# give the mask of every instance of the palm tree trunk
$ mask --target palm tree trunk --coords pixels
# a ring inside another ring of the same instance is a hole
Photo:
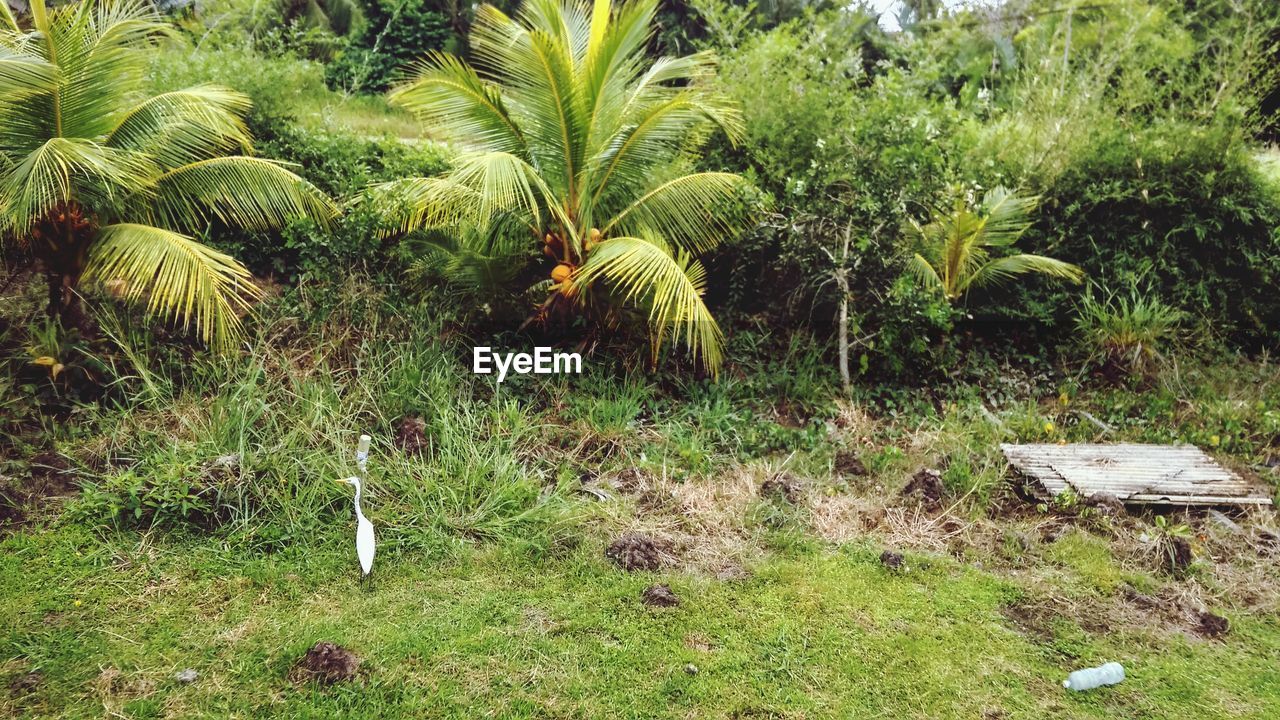
[[[82,272],[82,268],[74,267],[63,267],[46,270],[46,277],[48,289],[48,315],[59,320],[65,329],[78,329],[84,337],[92,336],[92,328],[88,318],[84,311],[80,294],[77,290]]]
[[[34,234],[41,241],[38,253],[46,275],[48,304],[47,313],[50,318],[58,319],[64,328],[79,330],[83,338],[94,337],[95,329],[85,312],[78,288],[87,262],[89,245],[92,237],[79,209],[73,206],[53,213]]]

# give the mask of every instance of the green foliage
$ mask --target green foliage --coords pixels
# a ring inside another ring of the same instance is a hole
[[[1036,255],[1008,253],[1030,225],[1031,214],[1039,199],[1020,195],[998,186],[984,194],[979,207],[975,208],[963,199],[957,199],[950,209],[937,208],[927,226],[912,225],[921,246],[908,267],[924,287],[941,292],[950,303],[961,299],[972,288],[1001,284],[1018,275],[1036,273],[1060,278],[1079,283],[1083,275],[1079,268],[1055,259]]]
[[[223,82],[248,94],[255,104],[248,121],[258,139],[257,152],[292,163],[297,173],[332,197],[350,197],[369,185],[401,177],[438,175],[447,165],[449,153],[437,142],[406,142],[391,136],[382,120],[413,122],[407,115],[395,118],[379,99],[366,97],[345,98],[329,90],[324,83],[324,66],[289,55],[264,57],[245,47],[231,45],[193,52],[187,46],[163,54],[151,67],[151,85],[161,90],[194,82]],[[291,282],[304,277],[321,280],[339,279],[358,269],[388,281],[401,277],[407,261],[381,239],[382,217],[363,203],[348,204],[343,213],[326,228],[301,218],[274,232],[244,232],[221,227],[210,242],[244,261],[256,274],[268,275]]]
[[[1018,49],[1024,61],[1017,79],[997,85],[989,121],[973,127],[970,161],[990,181],[1021,183],[1042,195],[1041,215],[1023,245],[1079,265],[1096,281],[1112,288],[1147,282],[1158,298],[1205,321],[1201,330],[1250,347],[1274,341],[1280,305],[1272,295],[1256,291],[1279,280],[1280,196],[1260,177],[1250,145],[1258,97],[1274,86],[1275,4],[1244,2],[1228,10],[1218,2],[1187,11],[1165,4],[1131,0],[1071,14],[1057,14],[1025,27],[1018,35]],[[999,297],[1008,312],[1067,327],[1061,295],[1050,288],[1014,288]]]
[[[855,373],[899,372],[937,365],[935,339],[950,327],[951,312],[943,299],[899,281],[910,250],[898,230],[920,206],[931,204],[950,176],[947,138],[958,118],[953,108],[930,97],[930,90],[912,70],[873,64],[869,60],[896,52],[869,16],[852,12],[824,14],[744,39],[740,46],[728,49],[721,81],[728,93],[742,100],[748,136],[740,153],[722,149],[728,162],[742,164],[775,199],[777,214],[756,233],[724,251],[725,259],[711,266],[729,276],[729,302],[744,311],[769,313],[778,322],[835,322],[835,304],[842,294],[836,276],[844,273],[849,287]],[[846,236],[850,243],[848,256],[843,251]],[[761,295],[762,285],[775,290]]]
[[[301,277],[335,282],[355,269],[372,276],[390,280],[401,277],[409,261],[384,240],[388,226],[379,211],[365,202],[348,202],[343,215],[326,230],[303,218],[289,224],[281,233],[223,234],[218,241],[225,247],[234,248],[252,269],[294,281]],[[428,176],[438,174],[448,166],[445,149],[432,143],[412,144],[388,137],[372,138],[341,128],[313,130],[294,125],[282,125],[263,146],[263,151],[297,164],[305,178],[338,197],[351,197],[369,185],[409,175]]]
[[[392,91],[391,101],[415,114],[445,139],[463,148],[450,171],[440,178],[409,178],[370,189],[370,198],[385,207],[400,231],[455,230],[459,241],[488,238],[495,223],[502,223],[552,260],[548,295],[534,319],[586,318],[595,328],[612,329],[643,316],[654,361],[667,341],[686,347],[712,373],[721,363],[722,332],[704,302],[706,271],[696,257],[750,223],[740,200],[750,189],[743,177],[727,172],[691,172],[691,161],[713,127],[738,139],[742,127],[737,107],[709,85],[715,74],[715,58],[704,53],[650,63],[643,53],[657,4],[652,0],[637,0],[614,7],[602,0],[589,9],[584,3],[531,0],[514,19],[489,6],[482,7],[470,38],[477,68],[450,54],[428,54],[408,82]]]
[[[349,509],[350,496],[330,480],[351,475],[355,428],[382,438],[371,461],[364,507],[378,527],[382,547],[440,547],[455,542],[518,538],[537,544],[555,536],[542,535],[559,522],[556,498],[541,495],[545,468],[531,468],[519,460],[537,435],[514,401],[488,398],[480,385],[458,383],[458,363],[427,327],[440,322],[421,312],[411,316],[385,313],[385,300],[377,296],[361,297],[348,286],[343,305],[329,310],[303,349],[315,363],[285,371],[278,358],[290,356],[288,306],[281,303],[244,356],[230,363],[195,357],[185,371],[167,368],[178,381],[162,383],[134,398],[135,413],[158,413],[167,420],[152,428],[130,413],[115,417],[121,424],[105,452],[109,458],[130,447],[116,468],[89,483],[74,516],[97,526],[195,530],[273,547],[301,541]],[[407,414],[426,418],[425,445],[411,454],[389,443],[398,420]],[[135,377],[155,373],[154,357],[146,354],[132,356]],[[362,340],[346,335],[353,327],[361,327]]]
[[[1185,314],[1146,293],[1141,293],[1134,287],[1127,296],[1116,292],[1105,292],[1100,299],[1092,289],[1081,298],[1075,329],[1097,359],[1116,364],[1134,374],[1144,373],[1161,356],[1159,349],[1162,344],[1174,339]]]
[[[433,8],[433,3],[414,0],[367,0],[365,13],[367,20],[363,33],[351,42],[326,69],[326,77],[330,85],[351,92],[376,92],[385,90],[407,74],[412,64],[429,51],[462,52],[464,39],[455,34],[455,28],[449,15]]]
[[[293,216],[307,216],[325,223],[336,211],[326,196],[279,164],[239,154],[250,150],[250,137],[242,118],[250,103],[240,94],[209,84],[140,98],[142,72],[156,43],[169,29],[150,8],[124,0],[103,0],[47,10],[42,0],[32,3],[31,29],[0,25],[0,46],[5,54],[0,80],[0,240],[29,251],[49,276],[49,308],[71,326],[83,323],[78,289],[82,280],[116,283],[116,293],[134,302],[145,299],[148,312],[194,329],[203,341],[227,349],[236,339],[252,288],[243,265],[180,232],[216,223],[259,229],[280,225]]]

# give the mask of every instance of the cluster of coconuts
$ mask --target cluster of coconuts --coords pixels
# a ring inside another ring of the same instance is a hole
[[[42,220],[29,230],[29,237],[37,242],[50,241],[57,242],[63,239],[68,230],[75,236],[79,236],[92,228],[92,223],[78,206],[60,205],[45,216]]]
[[[544,240],[543,253],[551,258],[561,260],[550,272],[551,280],[558,286],[562,293],[569,294],[571,286],[570,281],[577,267],[566,252],[564,240],[556,233],[546,233]],[[592,228],[584,245],[583,252],[584,256],[592,251],[602,240],[602,233],[596,228]]]

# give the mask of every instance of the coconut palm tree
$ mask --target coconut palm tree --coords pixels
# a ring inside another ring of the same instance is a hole
[[[254,291],[248,271],[235,260],[200,243],[182,231],[218,225],[264,230],[299,215],[326,221],[336,212],[326,196],[278,163],[241,154],[251,151],[250,137],[242,119],[251,104],[245,95],[206,85],[147,97],[141,90],[149,52],[168,28],[148,3],[132,0],[92,0],[48,10],[44,0],[31,0],[29,28],[19,24],[6,4],[0,6],[0,242],[15,243],[39,264],[48,280],[50,314],[60,316],[65,325],[83,325],[79,288],[85,282],[102,281],[129,300],[145,299],[148,312],[183,322],[209,344],[225,347],[235,338]]]
[[[375,188],[373,195],[396,207],[397,231],[468,226],[485,228],[497,219],[515,217],[529,257],[542,248],[552,280],[538,317],[569,308],[607,327],[621,322],[624,307],[644,313],[654,358],[667,338],[684,345],[714,372],[721,360],[722,333],[703,301],[706,274],[694,254],[708,250],[749,221],[745,203],[737,201],[747,182],[736,174],[689,171],[690,159],[711,128],[719,127],[735,142],[743,132],[740,114],[730,102],[710,88],[716,59],[708,53],[651,60],[644,55],[658,1],[636,0],[611,8],[608,0],[597,0],[590,7],[576,0],[527,0],[514,18],[487,4],[478,10],[470,37],[474,66],[448,54],[430,54],[416,68],[411,78],[389,94],[392,102],[416,113],[434,135],[452,142],[460,150],[451,170],[441,177],[410,179]],[[488,238],[483,230],[463,236]]]
[[[979,207],[974,208],[965,200],[957,200],[950,209],[937,209],[931,222],[924,226],[912,225],[921,248],[909,264],[911,271],[926,286],[940,290],[950,303],[957,301],[972,288],[1004,282],[1014,276],[1029,273],[1039,273],[1079,283],[1084,273],[1074,265],[1048,257],[1030,254],[1005,254],[1017,241],[1030,225],[1030,215],[1038,203],[1039,197],[1020,196],[1001,186],[986,193]]]

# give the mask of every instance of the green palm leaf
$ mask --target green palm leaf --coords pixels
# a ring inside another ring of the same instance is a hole
[[[147,153],[165,169],[170,169],[216,156],[226,152],[247,152],[252,150],[252,142],[243,118],[252,104],[246,95],[214,86],[200,86],[184,90],[165,93],[145,100],[119,118],[103,143],[109,146]]]
[[[686,248],[695,251],[709,250],[746,221],[744,212],[733,212],[726,208],[743,207],[743,203],[735,203],[739,195],[749,184],[743,177],[729,173],[708,172],[685,175],[663,183],[648,192],[617,214],[601,231],[608,236],[615,230],[621,234],[639,234],[645,228],[660,228],[668,236]]]
[[[227,225],[256,229],[278,228],[294,218],[307,217],[326,223],[336,215],[337,209],[327,197],[279,163],[259,158],[239,156],[229,156],[195,162],[166,171],[155,182],[155,206],[157,215],[168,227],[188,227],[201,224],[214,217]]]
[[[200,338],[211,345],[226,349],[240,333],[239,316],[250,309],[245,297],[258,297],[259,291],[252,285],[250,273],[232,258],[205,246],[184,235],[160,228],[145,225],[122,223],[101,228],[86,268],[86,280],[122,280],[126,298],[134,301],[146,296],[148,312],[170,320],[182,317],[184,330],[194,328]]]
[[[57,67],[38,57],[11,51],[0,45],[0,97],[11,101],[29,95],[47,92],[56,86],[58,79]]]
[[[446,138],[465,147],[503,152],[519,152],[525,148],[524,139],[508,113],[499,89],[481,79],[478,74],[459,59],[446,54],[432,54],[419,64],[412,80],[389,93],[389,100],[414,114],[425,124],[439,128]]]
[[[1018,254],[994,259],[982,265],[980,269],[974,273],[970,284],[977,286],[1002,283],[1018,275],[1036,273],[1067,280],[1073,283],[1080,283],[1084,276],[1083,271],[1077,266],[1052,258],[1031,254]]]
[[[1002,283],[1017,275],[1036,273],[1076,282],[1083,277],[1082,271],[1074,265],[1044,256],[1027,254],[999,255],[993,253],[1012,247],[1031,224],[1030,215],[1038,203],[1039,197],[1020,195],[998,186],[987,193],[976,210],[959,201],[948,210],[935,210],[933,220],[923,227],[913,226],[921,247],[908,263],[908,271],[926,287],[939,289],[950,302],[960,299],[973,287]]]
[[[74,196],[81,196],[94,202],[108,202],[116,197],[116,188],[143,186],[154,172],[154,165],[143,155],[104,146],[90,140],[56,137],[46,141],[9,168],[0,189],[0,208],[4,208],[8,227],[19,233],[25,232],[40,218],[59,206],[71,202]]]
[[[601,278],[621,291],[626,301],[648,307],[653,352],[656,358],[667,333],[701,359],[704,367],[713,372],[719,367],[722,357],[722,332],[702,299],[705,288],[705,272],[700,264],[682,251],[674,254],[660,244],[637,237],[617,237],[604,242],[575,276],[575,285],[584,289]]]

